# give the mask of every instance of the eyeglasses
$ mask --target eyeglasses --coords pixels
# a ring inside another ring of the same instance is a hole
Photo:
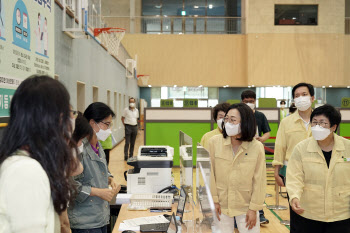
[[[313,127],[317,125],[322,126],[320,127],[325,128],[328,124],[329,126],[329,123],[323,122],[315,122],[317,121],[311,123],[312,128]]]
[[[75,118],[73,119],[77,118],[78,114],[78,111],[74,110],[70,110],[71,116],[71,118]]]
[[[234,123],[238,120],[236,118],[232,116],[230,117],[231,116],[227,116],[224,118],[224,122],[227,123],[227,122],[232,123]]]
[[[113,122],[105,122],[101,121],[100,123],[101,123],[107,126],[108,130],[109,129],[113,127]]]

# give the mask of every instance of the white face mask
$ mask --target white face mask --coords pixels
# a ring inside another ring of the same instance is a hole
[[[253,111],[255,108],[255,104],[251,103],[246,103]]]
[[[217,124],[220,130],[222,130],[222,126],[223,118],[222,118],[218,120],[217,119]]]
[[[230,123],[226,123],[225,126],[226,134],[229,136],[234,136],[238,135],[241,131],[241,129],[240,124],[235,124],[237,125]]]
[[[78,147],[78,152],[79,154],[83,153],[84,144],[82,142],[81,146]]]
[[[312,134],[315,140],[317,140],[321,141],[327,138],[330,133],[331,133],[330,129],[326,128],[323,128],[318,125],[317,125],[313,127],[311,127]]]
[[[129,105],[132,109],[133,108],[135,107],[135,103],[129,103]]]
[[[282,103],[281,108],[285,108],[285,105],[283,104]]]
[[[100,129],[99,132],[96,132],[97,139],[101,141],[105,141],[112,133],[111,129],[104,130],[99,127],[100,126],[96,123],[97,125]]]
[[[299,111],[305,111],[311,107],[311,97],[309,96],[301,96],[299,97],[294,99],[295,105]]]

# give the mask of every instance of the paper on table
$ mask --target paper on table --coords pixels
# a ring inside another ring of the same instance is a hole
[[[140,231],[140,226],[131,227],[126,225],[125,223],[120,223],[119,229],[117,230],[122,231],[129,230],[136,231]]]
[[[156,216],[144,217],[131,219],[125,220],[122,222],[124,223],[126,227],[134,227],[147,224],[162,223],[169,223],[169,221],[162,215],[158,215]]]

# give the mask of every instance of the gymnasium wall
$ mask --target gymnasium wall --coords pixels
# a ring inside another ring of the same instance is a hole
[[[137,53],[139,60],[138,74],[149,74],[151,77],[148,84],[155,86],[170,85],[187,86],[222,86],[227,85],[234,87],[253,85],[258,86],[271,86],[275,85],[290,86],[302,81],[307,81],[319,87],[331,85],[335,87],[342,87],[350,85],[350,44],[349,35],[344,35],[345,21],[345,0],[309,0],[307,4],[318,4],[318,26],[274,26],[274,4],[306,4],[304,0],[247,0],[242,2],[242,15],[245,19],[244,22],[246,34],[234,35],[169,35],[127,34],[122,42],[133,57]]]
[[[257,33],[267,34],[276,33],[294,33],[298,34],[302,33],[311,34],[326,33],[343,34],[345,25],[345,1],[343,0],[288,0],[245,0],[245,6],[242,10],[246,18],[246,34]],[[318,4],[318,26],[274,26],[274,4]]]
[[[124,107],[127,106],[129,97],[133,97],[139,100],[139,90],[136,79],[127,79],[125,76],[125,67],[115,59],[93,39],[72,39],[62,32],[62,9],[55,3],[55,73],[59,76],[58,80],[64,83],[70,94],[71,98],[71,103],[74,109],[85,109],[89,104],[93,102],[93,86],[98,87],[98,101],[108,103],[113,110],[117,115],[113,129],[113,135],[119,143],[124,137],[124,129],[121,123],[121,113]],[[77,86],[77,82],[85,83],[85,97],[81,101],[83,106],[77,106],[78,99]],[[110,100],[107,99],[107,91],[110,90]]]

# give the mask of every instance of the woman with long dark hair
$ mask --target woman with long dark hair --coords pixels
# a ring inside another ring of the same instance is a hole
[[[0,149],[0,232],[10,233],[15,232],[27,232],[44,233],[59,232],[60,228],[58,215],[66,209],[72,187],[68,180],[70,172],[76,169],[76,163],[69,142],[72,130],[69,103],[70,97],[65,87],[59,82],[47,76],[32,76],[21,83],[14,95],[11,102],[9,123],[4,133]]]

